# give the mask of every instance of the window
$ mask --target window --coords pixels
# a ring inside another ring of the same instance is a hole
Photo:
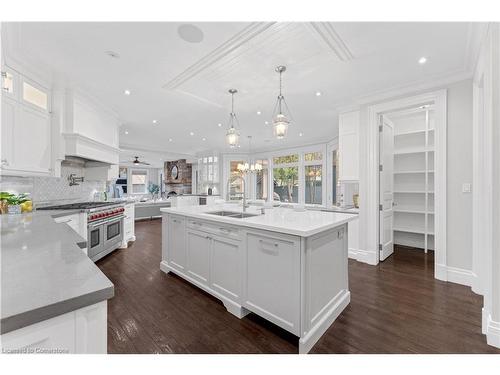
[[[237,168],[239,164],[245,163],[245,161],[239,160],[240,161],[234,160],[230,160],[230,175],[229,196],[229,200],[239,200],[243,199],[243,181],[240,173]]]
[[[283,164],[298,163],[299,159],[299,155],[297,154],[293,154],[289,155],[274,157],[273,160],[274,165]]]
[[[48,100],[47,93],[33,86],[26,82],[23,82],[23,100],[35,106],[44,110],[48,110],[47,109]]]
[[[148,173],[147,170],[133,170],[132,169],[131,174],[132,194],[146,194],[147,192]]]
[[[305,204],[322,204],[322,165],[312,165],[308,166],[305,166]]]
[[[337,205],[337,195],[338,175],[338,155],[337,150],[333,150],[332,153],[332,204]]]
[[[305,153],[304,157],[304,161],[306,162],[321,161],[322,159],[322,152],[313,152],[309,153]]]
[[[274,192],[273,196],[274,200],[279,200],[283,202],[294,203],[298,203],[298,167],[279,167],[273,169],[274,188]]]
[[[255,173],[256,177],[256,199],[261,199],[266,200],[268,199],[269,185],[268,166],[268,162],[267,158],[262,160],[256,160],[256,163],[262,164],[262,170]]]
[[[219,181],[219,171],[218,156],[206,156],[198,159],[198,176],[197,185],[198,193],[207,193],[209,187],[213,188],[217,190]]]

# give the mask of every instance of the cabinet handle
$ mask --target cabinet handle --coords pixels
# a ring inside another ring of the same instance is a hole
[[[207,239],[211,239],[211,237],[209,236],[204,237]]]
[[[260,249],[265,253],[276,256],[279,255],[279,249],[278,251],[279,244],[277,243],[268,242],[263,240],[259,240],[260,244],[261,244]]]
[[[226,228],[219,228],[220,231],[225,233],[229,233],[232,231]]]

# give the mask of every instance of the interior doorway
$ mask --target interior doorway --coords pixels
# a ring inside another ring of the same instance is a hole
[[[380,164],[379,169],[380,217],[379,221],[380,229],[380,260],[382,261],[392,254],[394,245],[400,245],[418,249],[424,252],[433,251],[435,247],[434,208],[434,130],[434,104],[423,104],[417,106],[390,112],[379,115],[379,158]]]
[[[390,101],[368,107],[367,152],[367,174],[365,199],[368,248],[373,250],[373,265],[389,257],[394,243],[418,248],[425,252],[433,249],[435,257],[435,277],[447,281],[446,251],[446,89]]]

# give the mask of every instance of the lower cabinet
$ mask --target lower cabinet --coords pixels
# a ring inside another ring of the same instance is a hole
[[[184,271],[186,266],[186,249],[185,226],[186,222],[185,218],[176,216],[170,216],[168,217],[167,248],[167,261],[169,265],[181,271]]]
[[[125,205],[124,217],[125,215],[124,222],[124,239],[122,247],[124,248],[128,246],[128,241],[135,241],[135,207],[134,203],[129,203]]]
[[[67,353],[88,354],[107,354],[107,300],[98,303],[39,322],[4,334],[0,336],[0,345],[3,353],[42,353],[63,354]]]
[[[271,236],[259,233],[248,233],[247,237],[246,282],[246,293],[244,305],[279,326],[299,336],[300,326],[300,240],[291,237],[287,240],[285,236]]]
[[[186,269],[190,277],[192,277],[203,284],[208,286],[210,271],[210,254],[211,240],[210,236],[206,233],[189,229],[186,232],[187,265]]]
[[[210,285],[212,289],[219,293],[236,302],[241,301],[242,285],[242,268],[241,264],[242,256],[242,245],[240,241],[220,236],[213,236],[212,240],[211,259],[211,272]]]

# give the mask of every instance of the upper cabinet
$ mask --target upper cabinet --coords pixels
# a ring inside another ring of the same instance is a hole
[[[339,174],[339,181],[359,181],[359,134],[360,112],[358,111],[344,113],[339,115],[339,145],[338,152]]]
[[[2,67],[2,90],[1,155],[0,174],[5,175],[53,175],[52,133],[50,107],[50,90],[30,80],[17,72],[6,67]]]

